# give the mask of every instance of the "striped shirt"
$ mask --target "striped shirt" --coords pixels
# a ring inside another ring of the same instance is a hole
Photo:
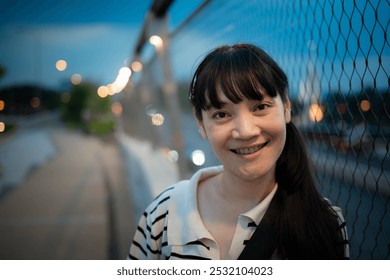
[[[127,258],[134,259],[168,260],[181,259],[220,259],[220,251],[217,243],[213,237],[206,229],[201,219],[197,206],[197,189],[199,182],[209,177],[215,176],[223,171],[223,166],[201,169],[189,180],[182,181],[167,188],[148,206],[140,220]],[[272,191],[265,199],[252,209],[238,217],[235,233],[228,253],[226,259],[237,259],[263,217],[277,189],[277,184]],[[337,211],[340,216],[342,214]]]

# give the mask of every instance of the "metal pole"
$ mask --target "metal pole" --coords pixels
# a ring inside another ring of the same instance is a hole
[[[154,25],[158,25],[163,44],[161,48],[157,49],[159,58],[161,59],[163,76],[163,84],[162,88],[164,96],[170,116],[172,137],[172,143],[179,155],[178,162],[179,174],[180,178],[185,178],[187,175],[187,165],[185,157],[184,144],[181,125],[181,113],[177,91],[177,86],[173,78],[169,53],[169,43],[170,45],[168,30],[168,17],[166,13],[162,18],[154,18],[153,21]]]

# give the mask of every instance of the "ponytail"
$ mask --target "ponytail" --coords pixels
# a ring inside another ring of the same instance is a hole
[[[343,239],[339,230],[337,215],[326,201],[321,197],[316,188],[314,178],[302,137],[294,124],[290,122],[287,125],[287,132],[286,143],[282,154],[277,163],[276,172],[276,176],[279,187],[276,196],[279,202],[281,208],[277,218],[275,217],[276,228],[279,233],[280,251],[284,253],[286,258],[291,259],[340,259],[344,258],[343,248],[341,245]]]

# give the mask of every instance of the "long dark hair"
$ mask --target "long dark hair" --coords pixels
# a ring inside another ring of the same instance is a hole
[[[317,191],[315,181],[302,137],[294,124],[291,122],[285,125],[287,133],[285,147],[276,165],[276,179],[279,187],[275,196],[279,209],[272,218],[277,234],[278,252],[284,257],[290,259],[340,259],[344,258],[343,238],[340,231],[336,213]],[[245,98],[253,100],[260,100],[266,95],[275,97],[279,94],[284,103],[288,100],[288,80],[286,75],[272,58],[264,50],[249,44],[236,44],[232,46],[223,46],[214,50],[205,57],[199,65],[196,70],[191,83],[189,97],[197,118],[202,121],[202,110],[206,110],[210,107],[221,108],[222,104],[218,98],[217,89],[220,88],[233,103],[239,103]]]

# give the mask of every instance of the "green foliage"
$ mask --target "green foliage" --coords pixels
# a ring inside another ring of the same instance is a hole
[[[115,125],[115,122],[113,118],[108,118],[110,119],[95,119],[90,121],[86,123],[86,128],[87,132],[92,133],[90,134],[104,135],[112,131]]]
[[[65,104],[63,110],[63,114],[64,120],[72,125],[77,126],[81,126],[82,122],[82,114],[83,110],[86,106],[88,97],[91,93],[91,89],[89,85],[77,85],[73,86],[70,94],[70,98],[69,102]]]
[[[70,93],[70,100],[63,106],[63,115],[64,119],[70,126],[82,128],[89,133],[103,135],[112,132],[115,126],[115,120],[111,113],[111,100],[108,98],[101,98],[97,95],[95,86],[88,83],[83,83],[78,85],[74,85]]]

